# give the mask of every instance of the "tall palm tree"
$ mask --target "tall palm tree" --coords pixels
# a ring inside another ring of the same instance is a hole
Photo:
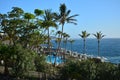
[[[74,25],[78,24],[76,22],[77,20],[73,18],[79,15],[77,14],[69,16],[71,11],[72,10],[67,10],[67,8],[65,4],[61,4],[59,8],[59,12],[61,13],[57,14],[59,13],[54,13],[54,16],[55,18],[59,23],[60,24],[62,25],[62,32],[63,34],[64,28],[64,26],[66,22],[69,23],[76,24]],[[62,34],[61,35],[61,40],[62,38]]]
[[[56,48],[57,46],[57,54],[56,55],[59,53],[60,48],[60,44],[61,40],[60,35],[63,33],[61,31],[57,31],[56,34],[57,37],[55,41],[57,45]],[[56,58],[57,56],[55,56],[54,66],[55,64],[56,66]]]
[[[56,45],[56,49],[58,49],[58,45],[61,39],[62,38],[56,38],[55,41]]]
[[[65,33],[61,34],[63,35],[63,39],[65,39],[63,41],[65,49],[64,56],[64,60],[65,58],[66,50],[68,38],[70,37],[69,34]]]
[[[73,43],[75,40],[70,39],[69,41],[71,45],[71,50],[72,52],[72,47]]]
[[[45,10],[45,14],[43,16],[43,20],[42,27],[46,29],[48,32],[48,48],[50,48],[50,32],[49,28],[52,27],[58,28],[57,27],[57,25],[55,21],[54,22],[53,14],[50,9],[48,10],[49,9]]]
[[[47,30],[47,34],[48,38],[47,36],[48,43],[47,41],[48,45],[48,50],[51,56],[50,44],[50,38],[51,40],[50,36],[50,32],[49,28],[52,27],[58,28],[57,27],[57,25],[55,21],[54,22],[53,14],[50,9],[48,9],[44,11],[45,14],[43,16],[43,20],[42,27],[46,29],[44,30]],[[51,61],[51,57],[50,58],[50,63]],[[51,69],[51,66],[50,67]]]
[[[98,57],[100,54],[100,41],[105,35],[104,36],[102,32],[101,34],[101,31],[97,32],[95,33],[97,34],[92,34],[97,38],[98,44]]]
[[[69,34],[65,33],[61,34],[63,35],[63,39],[65,40],[63,40],[65,51],[66,49],[67,43],[69,36],[70,38]]]
[[[57,49],[55,58],[54,65],[56,65],[56,61],[57,55],[59,58],[58,52],[59,54],[59,45],[61,40],[62,39],[58,37],[58,39],[57,37],[55,41],[56,45],[56,49]]]
[[[73,46],[73,42],[75,42],[75,40],[70,39],[69,41],[71,45],[70,48],[71,46],[71,50],[69,55],[71,55],[73,48],[72,50]]]
[[[62,33],[61,31],[57,31],[56,33],[56,37],[58,34],[58,39],[57,37],[58,43],[58,51],[60,48],[61,38],[60,37]]]
[[[86,39],[90,34],[85,31],[82,31],[82,34],[79,34],[80,37],[83,38],[84,44],[83,50],[83,54],[87,53],[86,52]]]

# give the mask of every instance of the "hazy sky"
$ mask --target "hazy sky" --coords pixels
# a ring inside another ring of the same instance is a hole
[[[12,7],[18,7],[22,8],[25,12],[29,12],[33,13],[36,8],[44,10],[45,9],[52,9],[52,11],[59,11],[59,8],[60,4],[65,3],[67,7],[67,9],[69,9],[71,10],[71,14],[69,15],[78,14],[80,15],[77,17],[76,17],[78,25],[69,24],[65,24],[64,29],[65,32],[69,34],[73,38],[79,38],[78,34],[82,32],[81,31],[85,30],[90,33],[92,34],[97,32],[98,31],[102,31],[102,33],[106,35],[106,38],[120,38],[120,0],[0,0],[0,13],[6,13],[11,10]],[[89,36],[92,37],[93,37],[93,35]],[[60,28],[61,30],[61,25]]]

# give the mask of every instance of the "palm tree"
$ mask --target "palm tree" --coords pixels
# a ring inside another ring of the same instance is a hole
[[[62,33],[61,31],[57,31],[56,34],[57,36],[58,34],[58,39],[57,37],[58,41],[58,51],[60,48],[61,38],[60,37]]]
[[[65,51],[66,49],[67,43],[69,36],[70,38],[69,34],[65,33],[61,34],[63,35],[63,39],[65,40],[63,40]]]
[[[65,59],[66,49],[68,39],[70,36],[66,33],[61,34],[63,35],[63,39],[65,39],[63,41],[65,49],[64,55],[64,59]]]
[[[105,35],[102,34],[100,30],[99,32],[96,32],[96,34],[92,34],[97,38],[98,42],[98,55],[99,57],[100,49],[100,41]]]
[[[72,47],[73,43],[75,40],[70,39],[69,41],[71,45],[71,50],[72,52]]]
[[[47,41],[48,45],[48,50],[51,56],[50,44],[50,38],[51,40],[50,36],[50,32],[49,28],[52,27],[58,28],[57,27],[57,25],[54,20],[53,15],[53,14],[50,9],[48,11],[48,9],[44,11],[45,15],[44,13],[43,18],[42,22],[43,20],[42,27],[46,29],[45,30],[49,31],[47,33],[48,38],[47,36],[48,43]],[[50,58],[50,63],[51,61],[51,57]],[[50,67],[51,67],[51,66],[50,65]]]
[[[59,53],[60,48],[60,44],[61,40],[60,35],[63,33],[61,31],[57,31],[56,34],[57,37],[55,41],[57,45],[56,47],[58,47],[56,49],[58,50],[56,52],[58,53],[56,55]],[[55,64],[56,66],[56,58],[57,56],[55,56],[54,66]]]
[[[42,27],[45,28],[48,32],[48,48],[50,48],[50,32],[49,28],[52,27],[58,28],[57,27],[57,25],[53,19],[53,12],[52,14],[51,10],[47,10],[49,9],[45,10],[45,15],[43,15],[43,20]]]
[[[64,28],[64,26],[66,22],[69,23],[76,24],[74,25],[78,24],[76,22],[77,20],[73,18],[79,15],[77,14],[70,16],[69,17],[71,10],[67,10],[67,8],[65,4],[61,4],[59,8],[60,13],[58,14],[59,13],[54,13],[54,16],[55,18],[59,23],[60,24],[62,25],[62,32],[63,34]],[[62,34],[61,35],[61,40],[62,38]]]
[[[84,49],[83,54],[87,53],[86,52],[86,39],[90,34],[85,31],[82,31],[82,34],[79,34],[80,37],[83,38],[84,43],[84,47],[82,48]]]
[[[59,45],[60,40],[61,42],[61,38],[56,38],[55,41],[56,45],[56,49],[60,49],[58,47]]]

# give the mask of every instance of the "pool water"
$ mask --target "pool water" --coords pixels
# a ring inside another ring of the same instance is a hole
[[[56,63],[57,65],[63,63],[62,57],[60,56],[48,55],[46,58],[47,62],[50,63],[54,64],[55,62],[55,56],[56,58]]]

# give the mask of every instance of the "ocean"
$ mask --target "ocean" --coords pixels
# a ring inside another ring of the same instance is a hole
[[[120,63],[120,38],[105,38],[106,39],[102,39],[100,42],[100,56],[103,57],[107,58],[107,62],[108,61],[112,63]],[[97,56],[98,54],[98,46],[97,39],[89,38],[91,39],[86,39],[86,54],[88,55]],[[83,52],[83,40],[81,39],[75,39],[75,40],[72,46],[72,51],[74,52],[78,52],[76,53],[82,54]],[[67,44],[67,50],[71,50],[70,44],[71,45],[68,41]],[[55,41],[51,41],[53,42],[53,47],[56,47],[56,45]],[[63,44],[62,43],[61,47],[64,48]]]

